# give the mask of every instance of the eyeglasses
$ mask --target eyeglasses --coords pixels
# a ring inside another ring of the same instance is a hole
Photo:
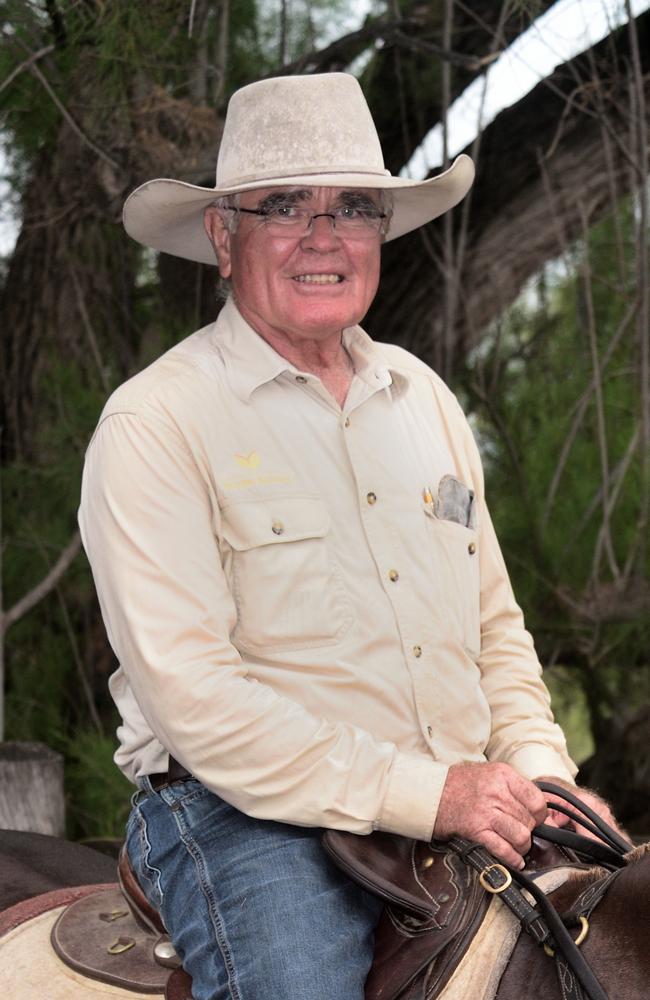
[[[384,233],[386,214],[374,209],[363,209],[346,206],[340,206],[327,213],[312,213],[308,208],[292,205],[283,205],[268,209],[252,209],[232,207],[225,207],[229,211],[260,216],[266,230],[272,236],[299,238],[306,236],[311,230],[315,219],[322,217],[330,218],[335,232],[342,237],[358,239],[369,239]]]

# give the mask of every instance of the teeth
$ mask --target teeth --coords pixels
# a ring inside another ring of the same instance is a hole
[[[304,283],[329,284],[333,284],[341,282],[343,280],[342,276],[335,274],[303,274],[295,276],[294,280]]]

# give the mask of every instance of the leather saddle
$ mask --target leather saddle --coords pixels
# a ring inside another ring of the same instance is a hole
[[[484,918],[492,897],[473,869],[444,842],[434,840],[428,843],[380,832],[365,837],[339,831],[325,831],[322,845],[337,866],[370,892],[381,897],[386,904],[376,932],[374,960],[366,983],[365,1000],[435,1000],[444,989],[470,945]],[[558,867],[576,866],[577,856],[567,849],[534,839],[527,859],[526,872],[537,876]]]
[[[433,1000],[444,988],[480,926],[491,900],[470,867],[443,842],[426,843],[379,832],[363,837],[339,831],[325,831],[323,846],[337,866],[368,890],[384,899],[386,905],[376,932],[375,955],[366,985],[365,1000]],[[182,968],[158,913],[150,906],[139,885],[123,847],[118,862],[119,885],[97,890],[69,904],[52,929],[51,942],[60,959],[82,975],[136,992],[164,996],[166,1000],[192,1000],[191,978]],[[544,871],[576,862],[575,855],[556,846],[535,841],[527,863],[528,871]]]
[[[51,943],[60,959],[80,974],[134,992],[164,996],[166,1000],[192,1000],[190,976],[183,970],[158,913],[150,906],[139,885],[123,847],[118,862],[119,886],[100,889],[69,904],[52,927]]]

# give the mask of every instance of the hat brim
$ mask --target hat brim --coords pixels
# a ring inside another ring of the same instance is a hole
[[[203,221],[203,210],[216,199],[223,196],[261,188],[300,185],[390,190],[394,200],[392,217],[385,239],[391,240],[403,235],[436,218],[459,203],[470,188],[474,178],[474,164],[468,156],[462,153],[446,171],[426,181],[417,181],[395,176],[367,173],[328,173],[308,175],[295,175],[255,181],[232,188],[208,188],[170,179],[154,179],[140,186],[128,197],[123,210],[124,228],[133,239],[155,250],[205,264],[216,264],[214,252],[205,232]]]

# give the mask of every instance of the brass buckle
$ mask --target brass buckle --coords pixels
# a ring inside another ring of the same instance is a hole
[[[479,875],[479,882],[486,892],[493,894],[499,894],[506,890],[512,883],[512,877],[509,871],[502,865],[497,863],[493,863],[482,870]],[[499,872],[504,878],[504,883],[496,887],[491,885],[487,880],[488,873],[492,872],[493,870]]]

